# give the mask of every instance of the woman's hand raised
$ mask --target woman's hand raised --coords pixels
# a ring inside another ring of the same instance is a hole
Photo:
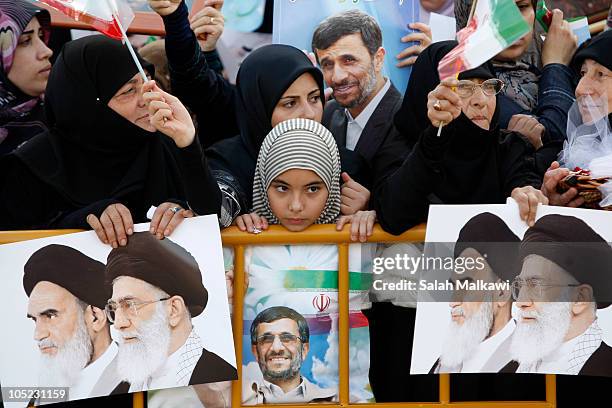
[[[448,79],[443,81],[432,91],[428,94],[427,111],[428,117],[434,127],[438,127],[441,125],[446,125],[459,116],[461,112],[462,105],[462,101],[458,94],[452,90],[457,84],[457,80],[453,79]]]
[[[148,106],[150,117],[150,123],[159,131],[172,139],[179,148],[183,148],[191,145],[195,137],[195,127],[192,119],[188,111],[178,98],[165,92],[158,87],[154,81],[149,81],[143,85],[143,98]]]

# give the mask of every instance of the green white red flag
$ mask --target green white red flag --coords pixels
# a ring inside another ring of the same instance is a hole
[[[39,2],[47,5],[78,21],[81,21],[90,25],[98,31],[107,36],[119,40],[123,39],[122,26],[126,31],[134,18],[134,13],[128,4],[123,0],[36,0]]]
[[[466,27],[457,33],[457,40],[459,44],[441,60],[438,67],[439,75],[441,80],[457,76],[461,72],[477,67],[481,65],[514,43],[530,31],[530,27],[522,16],[514,0],[473,0],[477,2],[474,14]]]

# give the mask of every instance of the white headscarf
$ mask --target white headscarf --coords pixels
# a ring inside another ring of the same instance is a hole
[[[293,169],[302,169],[314,171],[324,181],[329,193],[324,209],[315,223],[324,224],[334,222],[340,213],[340,186],[339,181],[341,169],[338,149],[331,132],[319,123],[308,119],[290,119],[279,124],[267,135],[262,144],[258,157],[253,186],[253,211],[264,217],[272,224],[279,224],[278,220],[271,210],[267,194],[267,190],[274,179],[284,172]]]

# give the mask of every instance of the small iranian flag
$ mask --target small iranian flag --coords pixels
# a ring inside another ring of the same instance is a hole
[[[89,24],[96,30],[109,37],[120,40],[123,39],[122,26],[126,31],[134,18],[134,14],[129,5],[123,0],[36,0],[41,3],[45,4],[76,20]]]
[[[530,31],[530,27],[522,16],[514,0],[473,0],[477,2],[474,14],[466,27],[457,33],[457,40],[459,44],[441,60],[438,67],[439,75],[441,80],[457,76],[459,73],[479,66],[510,46]]]

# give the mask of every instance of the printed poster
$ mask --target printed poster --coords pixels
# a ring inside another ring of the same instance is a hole
[[[1,245],[0,250],[3,278],[0,317],[10,331],[0,338],[0,379],[5,407],[22,407],[29,403],[39,405],[62,400],[75,400],[128,392],[160,389],[237,379],[236,365],[224,274],[224,267],[218,223],[215,215],[186,219],[171,237],[159,240],[148,232],[148,224],[137,224],[126,246],[115,249],[101,243],[92,231]]]

